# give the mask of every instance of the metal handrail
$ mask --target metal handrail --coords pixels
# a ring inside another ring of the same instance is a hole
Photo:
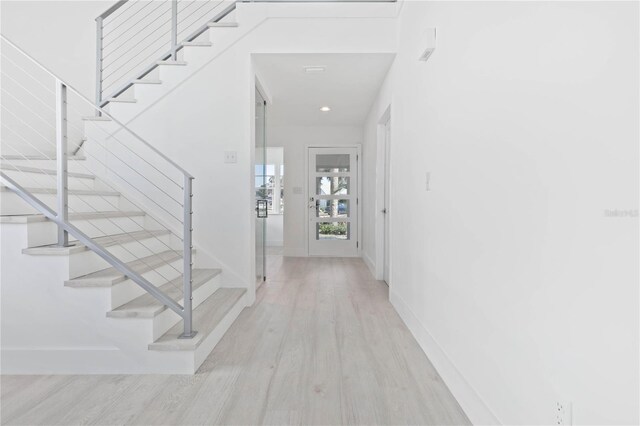
[[[56,190],[57,205],[55,211],[3,172],[0,172],[0,182],[58,226],[57,246],[69,246],[69,233],[103,259],[181,317],[184,323],[182,338],[192,338],[196,333],[192,327],[192,270],[193,266],[192,257],[192,196],[192,186],[193,176],[134,132],[129,129],[101,108],[86,98],[79,92],[33,58],[0,33],[0,39],[6,43],[55,80],[55,88],[56,102],[55,106]],[[182,270],[183,292],[183,307],[172,299],[124,262],[116,257],[100,244],[69,222],[69,207],[67,131],[68,122],[67,113],[69,109],[67,98],[69,90],[80,99],[130,133],[138,141],[181,173],[183,177],[182,193],[183,197],[183,217],[182,222],[183,228],[182,249],[183,266]],[[117,3],[121,5],[127,1]],[[111,8],[114,12],[118,8]]]
[[[132,135],[139,141],[181,172],[185,175],[194,178],[191,174],[178,164],[156,148],[118,120],[107,111],[87,98],[73,86],[65,82],[58,76],[36,60],[31,56],[19,47],[4,35],[0,33],[0,39],[6,42],[46,73],[57,80],[63,82],[67,88],[74,92],[74,94],[100,112],[100,114],[108,117],[121,127],[125,128]],[[121,0],[125,3],[130,0]]]
[[[4,173],[0,171],[0,180],[5,186],[13,191],[25,201],[49,219],[58,225],[62,232],[69,233],[79,240],[81,243],[107,261],[120,272],[129,277],[149,293],[179,315],[184,317],[186,309],[170,298],[139,274],[129,268],[126,264],[115,257],[103,247],[97,243],[90,237],[68,222],[68,219],[63,218]]]
[[[208,24],[219,22],[236,9],[238,3],[270,2],[293,3],[311,3],[332,2],[337,3],[394,2],[398,0],[237,0],[231,3],[219,13],[210,18],[183,40],[178,43],[178,35],[182,32],[177,28],[184,20],[178,22],[178,0],[166,0],[171,2],[170,28],[151,44],[157,43],[170,32],[170,39],[165,41],[170,47],[162,52],[162,46],[153,51],[149,56],[155,58],[152,62],[138,70],[135,69],[147,61],[147,57],[123,74],[118,76],[105,88],[103,84],[112,74],[108,78],[103,78],[103,73],[109,66],[104,67],[105,60],[113,51],[103,56],[104,49],[114,41],[103,45],[104,38],[105,20],[130,1],[128,0],[121,0],[101,14],[96,19],[96,77],[95,104],[101,107],[106,106],[112,99],[117,97],[133,86],[135,81],[144,77],[158,67],[158,63],[169,59],[176,60],[178,52],[184,48],[184,43],[192,41],[209,29]],[[219,6],[215,6],[199,17],[200,19],[213,11]],[[128,73],[133,73],[130,77],[120,82]],[[114,19],[126,14],[126,10],[114,18]],[[186,27],[196,24],[197,19]],[[163,53],[157,55],[158,50]],[[145,38],[153,34],[149,33]],[[218,5],[225,2],[222,0]],[[165,21],[163,25],[169,22]]]
[[[192,41],[209,29],[208,23],[214,22],[218,22],[231,13],[242,0],[237,0],[226,7],[222,11],[210,18],[182,41],[178,43],[178,0],[171,0],[171,29],[162,34],[163,36],[170,32],[170,48],[157,56],[155,60],[140,70],[135,72],[135,67],[142,64],[138,64],[128,72],[134,71],[133,75],[120,84],[114,89],[109,91],[109,95],[103,96],[103,83],[106,79],[103,77],[104,65],[104,60],[107,55],[103,56],[103,40],[104,20],[130,0],[123,0],[96,18],[97,29],[96,36],[96,105],[103,107],[107,105],[110,100],[120,95],[133,86],[135,81],[147,75],[159,66],[158,62],[164,61],[171,58],[175,60],[178,52],[184,48],[183,43]],[[125,76],[125,75],[118,76],[117,80]],[[212,12],[216,7],[207,12]],[[219,4],[224,3],[220,0]]]

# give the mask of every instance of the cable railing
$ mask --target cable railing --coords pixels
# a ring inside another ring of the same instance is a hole
[[[176,61],[180,50],[188,43],[194,41],[209,29],[209,24],[219,22],[235,10],[238,3],[281,2],[393,2],[397,0],[120,0],[96,18],[96,105],[102,107],[129,89],[135,81],[144,77],[158,67],[159,63],[168,60]]]
[[[193,41],[206,31],[210,22],[217,22],[234,10],[237,2],[225,0],[174,0],[134,1],[122,0],[96,18],[97,29],[96,36],[96,104],[102,107],[112,99],[120,95],[133,85],[135,80],[143,78],[157,67],[160,61],[175,60],[184,43]]]
[[[0,132],[0,181],[34,209],[56,224],[58,229],[55,245],[62,247],[80,244],[95,252],[110,265],[180,316],[184,322],[183,338],[193,337],[192,320],[192,175],[34,60],[4,36],[0,36],[2,45],[0,84],[2,122]],[[177,289],[183,300],[182,305],[165,294],[169,287]],[[147,212],[144,220],[132,212]]]

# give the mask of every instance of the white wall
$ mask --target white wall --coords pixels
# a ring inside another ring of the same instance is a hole
[[[248,286],[251,294],[254,283],[254,237],[253,174],[254,154],[253,103],[255,75],[251,59],[251,53],[273,53],[332,52],[339,53],[372,52],[389,53],[395,50],[395,4],[314,4],[239,4],[237,18],[242,36],[226,50],[129,123],[133,129],[196,176],[194,183],[194,239],[199,249],[218,261],[223,270],[225,285]],[[224,164],[224,153],[227,149],[236,151],[238,161],[234,164]],[[285,151],[288,179],[293,178],[289,160]],[[285,220],[295,216],[287,214]]]
[[[358,126],[316,126],[312,127],[296,126],[267,126],[267,144],[274,146],[282,146],[284,150],[285,172],[285,183],[284,248],[283,252],[285,256],[308,256],[308,245],[307,216],[308,205],[306,197],[308,182],[308,177],[306,168],[307,146],[340,146],[349,145],[353,146],[362,143],[362,128]],[[295,186],[303,189],[301,193],[294,193]]]
[[[405,2],[399,20],[398,56],[391,72],[392,166],[392,272],[390,290],[393,303],[474,423],[555,424],[556,400],[573,402],[573,424],[638,424],[638,365],[638,217],[606,217],[606,209],[638,210],[638,116],[638,4],[606,2]],[[427,64],[420,61],[422,32],[431,26],[438,29],[437,49]],[[379,109],[373,109],[365,134],[369,140],[374,136]],[[431,191],[425,192],[425,172],[431,172]]]
[[[384,204],[385,173],[384,169],[385,153],[384,124],[389,119],[391,108],[392,84],[393,69],[391,69],[384,81],[366,119],[363,129],[364,142],[363,147],[363,175],[368,177],[363,182],[363,242],[362,257],[376,279],[383,280],[384,244],[384,215],[382,211]],[[390,210],[386,213],[392,215]]]
[[[2,34],[77,89],[85,96],[93,100],[95,91],[96,41],[96,27],[95,18],[116,2],[115,0],[79,1],[4,1],[0,1],[0,9]]]

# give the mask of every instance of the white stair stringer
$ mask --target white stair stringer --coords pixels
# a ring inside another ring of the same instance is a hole
[[[166,336],[182,326],[182,318],[143,290],[139,285],[115,269],[101,257],[70,236],[70,247],[56,247],[57,226],[7,187],[0,186],[0,229],[2,257],[1,279],[2,283],[2,372],[9,374],[117,374],[136,373],[193,374],[246,305],[245,295],[229,299],[228,293],[236,294],[238,290],[221,288],[220,269],[194,269],[192,294],[194,314],[193,327],[197,332],[198,344],[176,351],[155,349],[154,344],[166,349]],[[73,171],[68,178],[81,181],[69,189],[69,222],[179,304],[183,303],[182,242],[161,226],[158,220],[137,209],[119,192],[104,184],[89,172]],[[2,172],[16,171],[15,177],[34,182],[34,186],[26,189],[51,208],[56,209],[56,191],[46,179],[56,175],[53,159],[16,159],[2,166]],[[105,126],[113,126],[113,121],[92,121]],[[192,262],[197,265],[197,254],[194,249]],[[38,161],[33,167],[26,163]]]
[[[208,30],[192,42],[185,43],[179,53],[179,61],[160,61],[156,72],[157,78],[145,76],[120,96],[127,99],[133,98],[137,102],[116,102],[107,104],[106,109],[118,120],[127,123],[148,108],[211,60],[218,56],[258,25],[262,20],[240,23],[227,20],[215,23],[210,23]],[[146,84],[138,83],[147,79],[154,83]],[[225,19],[234,19],[238,11],[229,16]]]
[[[98,265],[87,257],[97,255],[81,246],[60,249],[51,247],[27,248],[30,233],[36,232],[31,226],[50,222],[38,216],[2,217],[0,229],[3,258],[2,279],[2,371],[6,374],[193,374],[246,305],[246,290],[220,288],[220,270],[195,268],[193,278],[194,329],[199,332],[192,341],[180,339],[181,346],[177,347],[171,343],[177,330],[182,329],[182,319],[148,294],[133,282],[110,268],[98,269],[76,278],[69,278],[69,260],[78,256],[86,256],[87,264]],[[133,267],[175,300],[182,304],[182,276],[174,271],[172,282],[161,281],[152,275],[162,270],[163,275],[170,276],[172,268],[163,261],[175,262],[174,267],[180,270],[181,258],[168,251],[160,251],[146,259],[148,264]],[[126,237],[119,235],[110,245],[127,244]]]

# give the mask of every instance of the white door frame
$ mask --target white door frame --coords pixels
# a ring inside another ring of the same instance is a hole
[[[381,212],[385,207],[385,166],[387,155],[386,124],[391,122],[391,105],[388,105],[384,112],[380,116],[377,123],[376,166],[376,195],[374,215],[375,221],[375,280],[384,280],[385,232],[385,215]],[[392,268],[391,244],[392,236],[392,231],[391,220],[387,222],[388,227],[387,234],[389,238],[389,272]],[[391,200],[389,200],[388,213],[391,214]],[[388,186],[391,187],[391,181]]]
[[[391,122],[390,117],[384,125],[384,146],[385,150],[384,161],[384,193],[383,202],[384,208],[382,208],[384,229],[383,246],[383,279],[389,286],[390,278],[390,266],[391,262],[390,249],[390,218],[391,212],[390,208],[391,192],[391,186],[390,182],[391,172],[390,151],[391,147]]]
[[[309,191],[309,186],[308,182],[310,170],[309,163],[309,149],[314,148],[334,148],[338,149],[345,148],[355,148],[357,153],[357,187],[356,192],[358,221],[357,222],[357,255],[352,257],[361,257],[362,253],[362,245],[361,241],[362,229],[362,174],[362,144],[353,144],[351,145],[305,145],[305,175],[306,179],[305,190],[305,207],[307,205],[311,195]],[[306,224],[305,235],[307,256],[310,256],[310,244],[309,237],[310,233],[309,229],[310,223],[310,209],[306,208],[305,220]]]

